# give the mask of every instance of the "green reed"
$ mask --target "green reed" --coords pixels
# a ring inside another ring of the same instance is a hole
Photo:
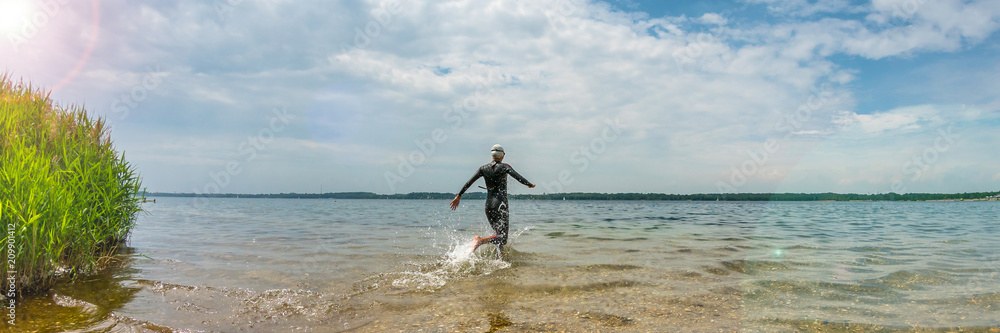
[[[107,264],[119,246],[127,240],[140,207],[143,192],[137,172],[112,145],[109,130],[103,120],[89,117],[82,107],[62,107],[51,100],[49,94],[22,82],[14,82],[8,73],[0,76],[0,222],[3,226],[3,279],[8,277],[8,243],[10,226],[14,231],[16,284],[21,291],[44,290],[51,286],[57,277],[90,272]]]

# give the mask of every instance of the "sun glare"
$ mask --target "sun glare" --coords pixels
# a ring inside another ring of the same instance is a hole
[[[35,6],[31,0],[0,0],[0,32],[4,35],[20,31],[26,20],[30,20]]]

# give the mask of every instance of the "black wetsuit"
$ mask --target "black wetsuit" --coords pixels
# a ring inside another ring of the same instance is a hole
[[[480,167],[472,177],[464,186],[459,193],[459,195],[463,194],[478,178],[483,177],[486,183],[487,195],[485,206],[485,212],[491,226],[499,237],[493,239],[491,242],[498,245],[500,249],[507,243],[509,223],[509,217],[507,191],[507,175],[510,175],[521,183],[527,186],[532,186],[532,184],[517,172],[508,164],[495,161],[493,161]]]

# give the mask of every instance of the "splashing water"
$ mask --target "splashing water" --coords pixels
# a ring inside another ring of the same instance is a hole
[[[475,240],[468,240],[465,242],[458,240],[454,240],[454,242],[450,248],[446,255],[446,261],[449,263],[454,264],[472,260],[475,258],[475,254],[473,250],[475,247]]]
[[[510,263],[497,256],[494,251],[483,251],[485,255],[480,255],[472,251],[475,244],[474,240],[466,239],[460,241],[455,239],[446,254],[437,261],[423,265],[419,265],[417,271],[409,271],[398,273],[402,276],[392,281],[392,286],[407,291],[435,291],[444,286],[448,280],[473,276],[488,275],[496,271],[510,267]]]
[[[495,247],[490,244],[485,244],[474,253],[475,241],[467,235],[458,235],[457,233],[448,235],[451,242],[445,254],[438,260],[431,263],[419,265],[417,271],[407,271],[399,273],[400,276],[391,282],[392,287],[407,291],[435,291],[446,285],[448,280],[459,278],[488,275],[511,266],[511,263],[504,260]],[[511,234],[511,241],[515,240],[523,233],[534,228],[533,226],[527,226]]]

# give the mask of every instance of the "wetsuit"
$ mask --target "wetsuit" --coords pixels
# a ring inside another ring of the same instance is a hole
[[[464,186],[459,193],[460,196],[480,177],[485,179],[487,191],[487,196],[485,206],[485,212],[490,225],[499,237],[492,239],[491,243],[497,244],[501,250],[508,240],[509,217],[507,190],[507,175],[510,175],[521,183],[527,186],[532,186],[532,183],[516,172],[509,164],[493,161],[480,167],[472,177]]]

